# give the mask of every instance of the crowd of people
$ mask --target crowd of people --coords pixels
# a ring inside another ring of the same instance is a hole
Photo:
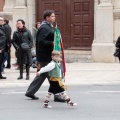
[[[10,51],[11,48],[11,31],[12,33],[11,28],[9,25],[9,21],[5,19],[2,18],[4,17],[0,17],[0,79],[6,79],[6,77],[3,77],[2,74],[4,71],[4,67],[9,68],[11,67],[11,54],[10,56],[11,50]],[[4,65],[4,63],[7,59],[7,66]]]
[[[18,80],[22,79],[23,77],[23,69],[26,69],[26,80],[29,80],[29,69],[32,64],[33,68],[37,68],[36,50],[35,48],[36,46],[35,41],[36,43],[36,37],[37,31],[40,26],[40,22],[37,22],[35,28],[33,28],[33,35],[31,35],[31,32],[27,29],[25,25],[25,21],[21,19],[18,19],[16,23],[16,31],[14,31],[13,36],[11,38],[12,30],[9,24],[9,20],[5,19],[2,17],[0,17],[0,50],[0,79],[7,79],[1,75],[4,73],[4,68],[6,68],[10,69],[11,67],[11,45],[13,45],[16,51],[15,50],[15,54],[17,61],[14,65],[17,66],[16,70],[18,69],[20,72],[20,77],[19,75]],[[27,50],[23,50],[21,45],[28,44],[29,48]],[[7,62],[7,64],[5,67],[5,62]]]
[[[21,19],[18,19],[16,23],[16,31],[13,32],[13,36],[11,40],[11,31],[8,35],[8,32],[4,29],[6,24],[1,16],[0,19],[0,67],[2,67],[4,57],[6,52],[10,54],[10,50],[11,44],[12,43],[16,51],[17,64],[19,67],[20,74],[18,78],[16,79],[20,80],[23,79],[23,69],[26,69],[26,80],[29,80],[30,76],[30,67],[33,63],[33,59],[34,61],[35,66],[37,69],[36,71],[37,73],[34,79],[28,88],[25,94],[25,96],[30,98],[34,100],[38,100],[39,99],[35,94],[39,89],[47,77],[49,84],[50,82],[50,87],[47,94],[45,98],[44,105],[45,108],[52,108],[48,104],[51,94],[54,94],[54,101],[59,102],[67,102],[70,106],[74,106],[78,104],[71,102],[70,98],[67,95],[64,88],[62,87],[65,85],[60,86],[60,78],[61,80],[59,61],[58,59],[60,54],[58,51],[54,51],[53,49],[54,43],[54,33],[53,22],[54,24],[56,18],[55,16],[55,12],[52,10],[46,10],[44,13],[43,19],[44,19],[41,23],[37,22],[33,32],[34,34],[32,38],[31,31],[27,29],[25,25],[25,21]],[[2,76],[2,68],[0,71],[0,79],[4,79],[6,78]],[[10,60],[6,59],[8,60],[7,68],[11,68],[11,64],[9,64]],[[34,49],[31,47],[36,47],[36,50]],[[31,51],[32,48],[35,51]],[[32,56],[32,52],[35,54]],[[34,41],[33,39],[34,36]]]

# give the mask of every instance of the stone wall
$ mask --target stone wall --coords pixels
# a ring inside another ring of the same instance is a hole
[[[0,0],[1,1],[5,1],[5,6],[4,4],[3,10],[4,11],[0,12],[0,15],[4,17],[4,18],[9,20],[10,21],[10,25],[12,28],[12,34],[16,29],[16,23],[17,19],[22,19],[26,22],[26,26],[32,33],[33,27],[35,24],[35,0]],[[12,48],[12,57],[15,57],[15,51],[13,47]],[[0,5],[2,5],[1,3],[0,1]],[[12,2],[13,1],[15,2]]]
[[[114,26],[115,21],[114,20],[113,16],[114,8],[115,10],[113,3],[114,5],[117,0],[113,1],[114,0],[99,0],[99,4],[96,7],[96,13],[95,20],[96,18],[95,32],[95,36],[92,46],[92,59],[96,62],[115,62],[115,56],[114,58],[113,54],[115,50],[114,39],[114,35],[116,30],[118,26]]]
[[[5,0],[0,0],[0,12],[3,11],[3,7],[5,3]]]

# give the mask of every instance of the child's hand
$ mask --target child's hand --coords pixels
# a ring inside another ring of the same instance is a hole
[[[36,76],[40,76],[40,75],[37,71]]]

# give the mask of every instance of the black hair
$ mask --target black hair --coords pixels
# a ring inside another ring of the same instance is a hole
[[[20,21],[21,21],[23,25],[25,25],[25,21],[21,19],[18,19],[17,22]]]
[[[52,13],[55,13],[54,10],[47,10],[45,11],[44,12],[44,20],[46,20],[46,17],[50,17]]]
[[[5,19],[4,18],[4,22],[7,24],[9,24],[9,20]]]

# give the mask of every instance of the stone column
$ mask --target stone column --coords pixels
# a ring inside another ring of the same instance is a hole
[[[28,20],[28,27],[32,34],[33,30],[33,26],[35,26],[35,20],[36,22],[35,17],[36,14],[35,9],[35,0],[27,0],[27,6]]]
[[[114,7],[115,9],[119,9],[120,11],[120,0],[115,0],[114,3]]]
[[[28,23],[27,22],[27,11],[26,0],[16,0],[16,4],[14,8],[13,9],[13,21],[14,25],[13,26],[13,30],[17,29],[16,28],[15,26],[17,25],[15,25],[17,20],[19,19],[23,19],[26,23],[26,27]]]
[[[16,29],[16,21],[19,19],[23,19],[25,22],[27,27],[28,24],[27,19],[27,11],[26,0],[14,0],[15,4],[14,8],[13,9],[13,22],[12,31],[14,32]],[[12,52],[11,53],[12,57],[15,57],[15,50],[12,46]],[[10,1],[11,1],[12,0],[10,0]]]
[[[118,36],[120,36],[120,0],[115,0],[114,3],[114,12],[113,10],[114,18],[114,41],[116,41]]]
[[[11,0],[5,0],[5,4],[3,8],[3,12],[0,13],[0,15],[1,15],[5,18],[3,19],[8,19],[9,20],[9,24],[12,28],[13,24],[13,10],[15,3],[16,2],[11,2]]]
[[[114,2],[113,0],[114,9],[113,13],[114,17],[114,27],[113,25],[114,29],[114,37],[113,35],[114,39],[114,42],[115,44],[118,37],[119,35],[120,37],[120,0],[115,0]],[[117,60],[116,58],[116,62],[119,62],[118,58]]]
[[[96,37],[94,41],[93,40],[92,49],[92,57],[95,62],[115,62],[115,59],[113,55],[115,48],[113,42],[113,5],[111,4],[111,0],[101,0],[99,5],[97,5],[96,14],[96,27],[95,31]]]
[[[15,4],[15,2],[11,2],[11,0],[5,0],[5,4],[3,8],[3,11],[6,12],[12,12],[13,10],[13,8]]]
[[[26,6],[26,0],[16,0],[16,6]]]

